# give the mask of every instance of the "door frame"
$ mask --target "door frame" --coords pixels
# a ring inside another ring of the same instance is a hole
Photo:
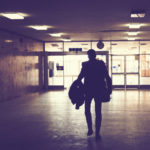
[[[113,85],[113,88],[126,88],[124,89],[129,88],[134,88],[139,89],[140,87],[140,56],[139,54],[135,54],[121,55],[117,54],[119,55],[115,54],[112,54],[110,55],[111,59],[111,76],[113,81],[113,75],[124,75],[124,85]],[[124,66],[124,70],[123,73],[119,72],[121,73],[117,72],[119,73],[113,73],[112,66],[113,68],[112,64],[113,66],[113,56],[119,56],[117,57],[121,56],[124,57],[124,64],[123,62]],[[127,66],[126,61],[127,63],[126,58],[129,56],[137,56],[138,60],[138,72],[127,72],[127,68],[126,64]],[[127,85],[127,75],[138,75],[138,84],[136,85]]]

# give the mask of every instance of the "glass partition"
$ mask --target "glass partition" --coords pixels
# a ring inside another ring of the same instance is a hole
[[[124,41],[120,42],[112,42],[111,45],[111,53],[114,54],[139,54],[139,42],[137,41]]]
[[[112,56],[112,73],[124,73],[124,56]]]
[[[138,75],[136,74],[127,74],[126,77],[126,85],[138,85]]]
[[[142,54],[140,57],[140,84],[143,85],[150,85],[150,55],[147,54],[147,55]]]
[[[143,54],[150,54],[150,41],[141,41],[140,44],[140,53]]]
[[[46,42],[45,44],[45,48],[46,52],[69,52],[70,49],[73,49],[73,51],[79,50],[84,52],[89,50],[90,48],[94,49],[98,52],[105,51],[109,51],[109,59],[108,57],[109,64],[108,69],[109,67],[109,72],[112,76],[113,84],[116,85],[135,85],[139,86],[148,85],[150,86],[150,41],[103,41],[104,45],[104,49],[98,49],[97,46],[98,41],[91,41],[87,42],[82,41],[84,42]],[[63,56],[50,56],[49,61],[55,62],[54,63],[54,70],[53,70],[55,73],[53,77],[49,77],[49,83],[53,85],[63,84],[64,81],[67,86],[68,83],[72,81],[76,78],[77,73],[80,70],[81,62],[87,60],[87,57],[84,53],[84,57],[83,55],[71,56],[72,55],[65,56],[64,60],[63,61]],[[74,66],[75,74],[71,74],[72,77],[68,77],[68,81],[63,80],[62,75],[63,77],[63,72],[66,76],[66,80],[68,75],[69,76],[70,76],[69,67],[70,69],[73,64]],[[65,65],[65,71],[61,70],[57,70],[57,64],[60,64],[60,66],[63,66],[63,62]],[[98,55],[96,58],[101,59],[105,62],[107,61],[105,55]],[[79,69],[77,72],[77,67]],[[57,77],[57,82],[56,80]]]
[[[139,71],[138,72],[138,67],[139,63],[138,65],[139,61],[139,55],[133,55],[131,56],[126,56],[126,73],[138,73]]]
[[[124,75],[122,74],[114,74],[112,77],[112,84],[115,85],[122,85],[120,86],[125,85]]]

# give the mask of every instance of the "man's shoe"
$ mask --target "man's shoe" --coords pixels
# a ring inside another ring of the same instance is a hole
[[[87,136],[91,136],[93,134],[93,130],[88,130],[87,135]]]

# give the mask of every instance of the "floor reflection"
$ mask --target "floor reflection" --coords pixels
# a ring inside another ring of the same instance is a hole
[[[149,118],[150,110],[150,91],[126,90],[128,91],[120,90],[114,90],[112,95],[112,99],[110,103],[103,104],[103,111],[102,109],[103,117],[101,135],[102,137],[100,141],[95,141],[94,136],[87,138],[86,134],[87,130],[84,114],[84,108],[82,105],[79,110],[76,110],[74,105],[72,105],[68,97],[67,89],[66,91],[59,91],[47,92],[40,94],[34,94],[29,96],[25,96],[8,102],[1,103],[0,108],[0,131],[1,135],[0,138],[1,148],[5,150],[28,150],[34,150],[32,149],[41,150],[50,150],[48,149],[57,150],[115,150],[113,149],[120,150],[136,150],[149,149],[150,147],[149,138],[150,140],[150,116]],[[93,116],[94,116],[94,101],[92,104],[92,112]],[[95,118],[93,117],[93,122]]]

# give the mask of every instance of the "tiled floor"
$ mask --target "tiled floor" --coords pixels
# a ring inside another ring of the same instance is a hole
[[[67,96],[67,91],[63,91],[39,93],[29,95],[2,103],[0,103],[0,150],[149,150],[150,148],[150,91],[140,91],[136,90],[124,91],[119,90],[117,91],[113,91],[112,97],[112,101],[109,103],[103,104],[103,118],[101,131],[102,139],[96,142],[94,136],[88,138],[86,135],[87,130],[84,115],[84,107],[82,106],[79,110],[75,110],[73,106]],[[93,117],[94,115],[94,101],[92,107]],[[94,123],[94,116],[93,121]]]

